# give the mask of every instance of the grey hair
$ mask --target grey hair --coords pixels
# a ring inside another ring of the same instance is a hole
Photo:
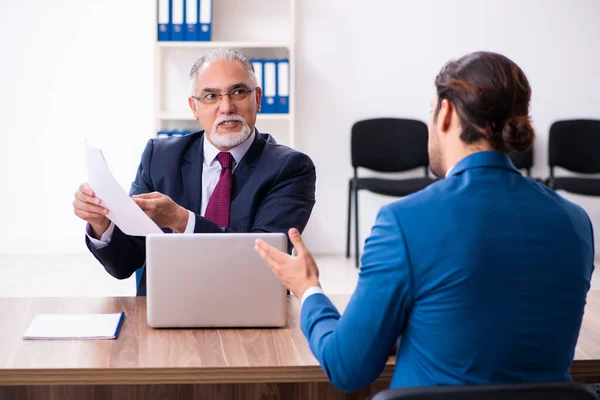
[[[190,72],[190,94],[191,96],[195,95],[197,73],[204,63],[205,63],[217,60],[238,61],[242,63],[250,75],[253,86],[258,86],[253,64],[247,56],[243,53],[233,49],[223,48],[218,49],[215,49],[199,58],[194,64]]]

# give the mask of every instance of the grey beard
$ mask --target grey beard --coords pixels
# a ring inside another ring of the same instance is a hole
[[[217,129],[218,124],[223,121],[217,121],[212,128],[210,133],[210,137],[215,146],[226,148],[232,148],[237,146],[244,142],[250,136],[251,132],[250,128],[247,123],[244,119],[240,117],[240,119],[234,119],[234,120],[242,122],[243,126],[239,132],[230,134],[218,134]]]

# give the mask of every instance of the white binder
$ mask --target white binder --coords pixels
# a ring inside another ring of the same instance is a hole
[[[186,24],[185,39],[187,41],[194,41],[198,40],[198,0],[186,0],[185,17],[185,26]]]
[[[184,40],[184,0],[172,0],[171,7],[172,7],[171,14],[171,41],[180,41]]]
[[[277,100],[276,112],[285,114],[289,113],[289,94],[290,90],[289,71],[289,60],[279,60],[277,63],[277,81],[277,91],[276,102]]]
[[[254,68],[258,86],[262,88],[263,84],[263,65],[261,61],[259,60],[252,60],[252,63]]]
[[[277,73],[276,68],[276,62],[272,60],[264,61],[263,69],[264,67],[264,81],[263,94],[265,97],[265,103],[263,111],[265,113],[276,113],[276,105],[275,100],[277,93],[277,81],[276,77]]]
[[[199,41],[211,41],[211,36],[212,28],[211,30],[212,20],[212,0],[200,0],[200,4],[199,9],[200,10],[199,17],[200,26],[199,37]]]

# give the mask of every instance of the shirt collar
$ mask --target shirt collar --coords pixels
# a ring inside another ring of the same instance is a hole
[[[238,165],[251,146],[254,140],[257,131],[253,131],[251,135],[243,142],[237,146],[229,150],[229,153],[233,156],[236,166]],[[203,145],[204,157],[204,164],[208,166],[215,160],[217,156],[221,151],[213,145],[210,141],[205,138]]]
[[[476,168],[500,168],[512,171],[513,172],[519,173],[512,163],[508,155],[497,151],[479,151],[466,156],[451,168],[447,172],[446,177],[448,177],[459,174],[466,170]]]

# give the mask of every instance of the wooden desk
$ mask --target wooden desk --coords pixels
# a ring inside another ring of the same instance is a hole
[[[347,396],[333,387],[313,356],[299,327],[299,300],[289,297],[288,325],[281,329],[154,329],[146,326],[146,299],[141,297],[89,298],[0,298],[0,398],[51,398],[50,393],[61,399],[127,399],[180,398],[191,399],[232,398],[255,399],[270,398],[293,399],[361,399],[389,384],[396,359],[392,357],[378,384]],[[125,318],[117,340],[23,340],[21,336],[37,313],[114,313],[125,311]],[[332,300],[342,309],[346,307],[349,296],[332,296]]]
[[[396,359],[392,356],[378,381],[357,393],[343,394],[332,387],[313,356],[299,327],[299,301],[290,297],[288,327],[281,329],[221,329],[217,330],[155,329],[147,327],[145,298],[124,297],[116,298],[0,298],[0,399],[43,398],[78,399],[152,399],[156,398],[209,399],[214,398],[259,399],[361,399],[389,385]],[[22,340],[22,334],[37,313],[113,313],[125,310],[125,318],[118,340],[77,341]],[[585,382],[600,382],[600,291],[590,291],[584,321],[571,371],[574,380]],[[338,295],[331,298],[342,311],[350,296]]]

